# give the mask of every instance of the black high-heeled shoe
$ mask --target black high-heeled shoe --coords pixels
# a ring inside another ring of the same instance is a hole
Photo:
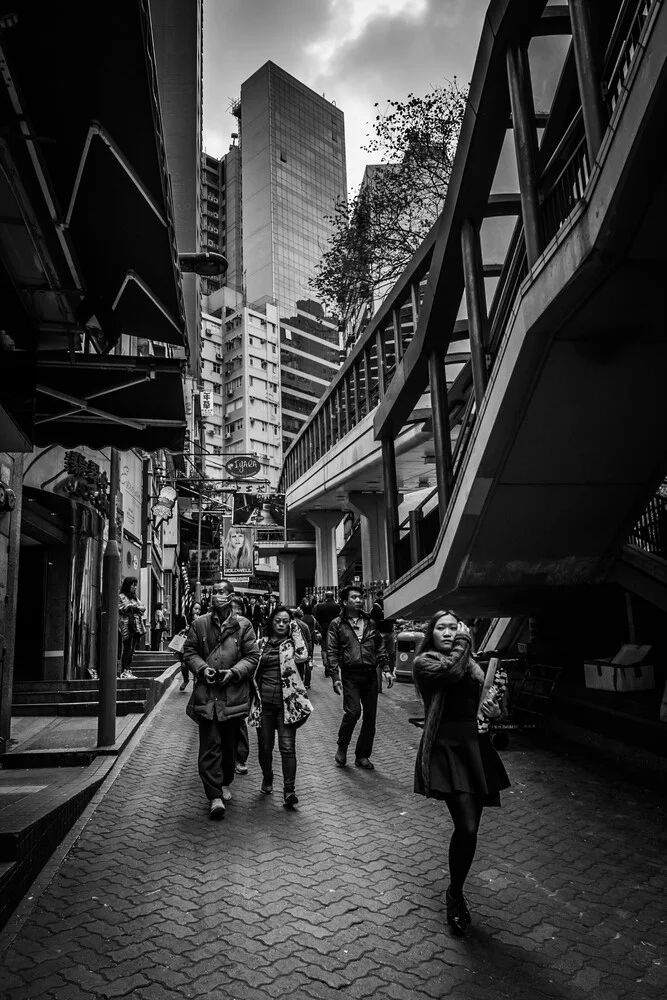
[[[462,935],[471,921],[471,915],[464,897],[457,898],[451,894],[448,888],[446,895],[447,921],[457,935]]]

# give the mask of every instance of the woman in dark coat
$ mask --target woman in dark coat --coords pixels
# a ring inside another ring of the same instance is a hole
[[[413,663],[413,675],[416,687],[424,703],[425,722],[416,762],[414,791],[419,794],[444,800],[452,817],[454,828],[449,847],[450,885],[446,895],[447,918],[455,933],[463,933],[471,918],[463,892],[464,883],[473,862],[482,810],[485,805],[500,805],[499,792],[510,784],[506,771],[488,736],[489,720],[501,718],[505,713],[507,678],[504,671],[497,670],[494,684],[482,696],[485,674],[471,656],[471,641],[469,629],[453,611],[438,611],[429,623],[419,653]]]

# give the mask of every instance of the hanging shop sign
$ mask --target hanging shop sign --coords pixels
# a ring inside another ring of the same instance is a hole
[[[221,576],[220,561],[220,550],[217,548],[202,549],[200,558],[198,561],[198,550],[194,549],[190,551],[188,569],[190,584],[192,586],[197,582],[198,576],[198,566],[200,569],[201,575],[199,579],[202,585],[210,586]]]
[[[213,416],[214,408],[212,393],[209,391],[200,391],[200,405],[202,418]]]
[[[257,459],[251,456],[237,456],[226,462],[224,467],[229,475],[234,478],[244,479],[255,476],[261,469],[261,464]]]
[[[176,489],[170,486],[163,486],[154,504],[151,509],[151,515],[154,529],[157,530],[162,523],[170,521],[172,517],[178,496]]]
[[[254,527],[260,530],[284,530],[285,522],[285,494],[256,495],[249,492],[236,492],[233,497],[233,514],[232,525]]]
[[[121,452],[120,487],[124,517],[123,526],[135,539],[142,539],[143,462],[133,451]]]

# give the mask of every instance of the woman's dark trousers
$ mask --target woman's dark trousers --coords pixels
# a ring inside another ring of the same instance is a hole
[[[273,780],[273,765],[272,761],[276,732],[278,736],[278,747],[281,755],[284,791],[286,793],[294,791],[297,764],[295,746],[296,726],[291,724],[285,724],[283,707],[263,706],[261,724],[258,729],[258,755],[260,765],[265,782],[272,784]]]

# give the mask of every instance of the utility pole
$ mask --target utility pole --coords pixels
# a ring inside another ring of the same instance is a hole
[[[115,744],[117,679],[118,635],[118,605],[120,584],[121,559],[117,539],[117,500],[120,476],[120,457],[118,449],[112,448],[111,453],[108,539],[103,558],[103,581],[100,637],[101,645],[99,687],[98,746],[109,746]]]

